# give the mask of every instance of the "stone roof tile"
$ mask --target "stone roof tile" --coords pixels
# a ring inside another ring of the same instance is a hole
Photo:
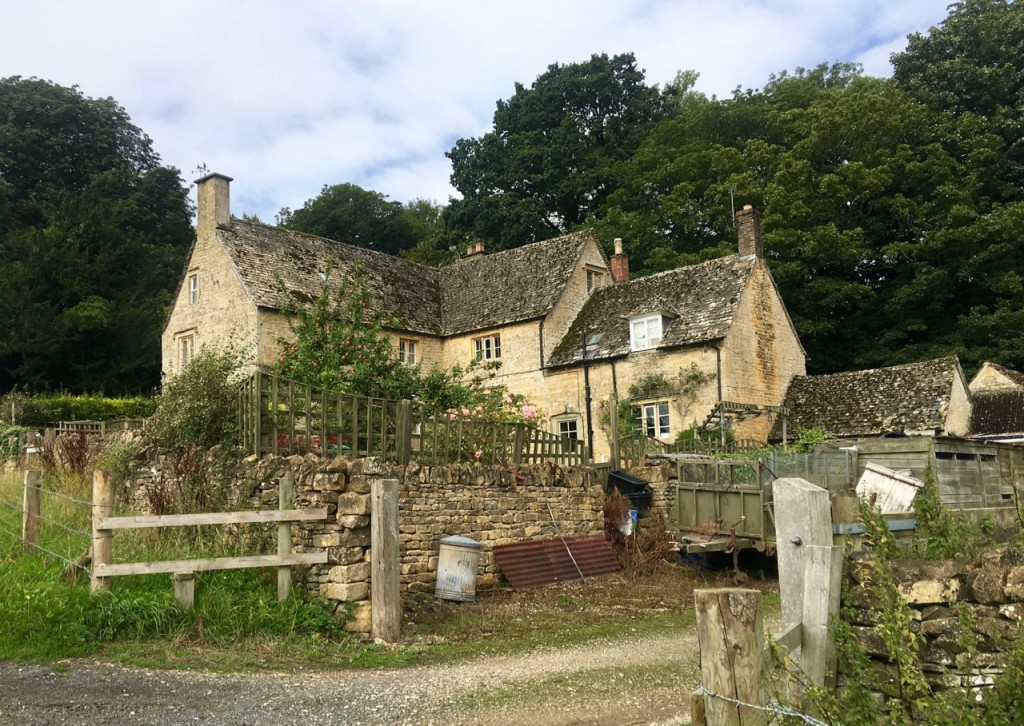
[[[974,393],[971,415],[970,430],[973,435],[988,435],[1024,433],[1024,391],[1005,391],[990,393]]]
[[[893,431],[919,432],[944,430],[954,383],[960,366],[956,357],[947,357],[917,363],[881,368],[814,376],[798,376],[793,379],[787,392],[784,404],[790,411],[787,423],[789,433],[818,427],[838,437],[870,437]],[[776,422],[773,438],[781,437],[781,419]]]
[[[583,336],[602,335],[593,352],[593,359],[610,358],[627,354],[630,349],[629,317],[648,313],[663,312],[673,317],[663,331],[660,348],[668,348],[702,343],[723,338],[727,335],[741,295],[755,266],[755,257],[734,255],[664,272],[595,290],[565,335],[549,357],[549,365],[566,365],[581,361]]]

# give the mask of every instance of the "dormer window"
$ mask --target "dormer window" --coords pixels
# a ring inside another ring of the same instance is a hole
[[[631,350],[636,351],[645,350],[657,347],[661,341],[663,329],[663,317],[661,312],[630,318],[630,332]]]

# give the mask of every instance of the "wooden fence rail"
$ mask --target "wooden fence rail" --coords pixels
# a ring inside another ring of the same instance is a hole
[[[113,517],[113,480],[106,472],[98,470],[94,474],[92,527],[93,531],[91,588],[95,590],[110,590],[112,576],[167,573],[172,574],[175,593],[182,607],[191,608],[194,602],[194,572],[263,567],[278,567],[278,600],[284,600],[289,596],[291,587],[291,566],[322,564],[327,562],[327,552],[291,553],[290,522],[327,520],[327,509],[291,510],[294,496],[294,480],[288,476],[279,480],[279,510],[120,517]],[[225,524],[270,523],[278,522],[278,553],[274,555],[258,555],[113,564],[113,532],[117,530]]]
[[[784,648],[808,684],[835,687],[835,653],[828,622],[838,615],[842,570],[843,548],[833,544],[833,531],[828,492],[801,479],[780,479],[773,481],[783,628],[773,637],[776,644]],[[769,723],[768,714],[783,715],[787,710],[772,704],[763,679],[765,658],[760,609],[760,593],[752,589],[695,590],[702,684],[691,696],[691,720],[694,725],[725,726]],[[794,707],[803,707],[800,692],[787,694]]]
[[[376,456],[402,463],[415,459],[433,464],[469,461],[524,463],[554,462],[565,466],[580,465],[588,460],[586,449],[575,441],[522,423],[486,421],[454,412],[435,411],[417,403],[330,393],[258,371],[241,384],[239,392],[239,426],[242,443],[251,453],[284,455],[314,453],[323,456]]]

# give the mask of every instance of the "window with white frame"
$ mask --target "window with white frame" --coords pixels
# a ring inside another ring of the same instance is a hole
[[[637,351],[650,349],[656,347],[660,344],[662,335],[662,323],[663,317],[660,313],[656,313],[630,319],[630,330],[631,350]]]
[[[565,417],[555,417],[552,422],[555,432],[564,439],[570,440],[570,447],[573,451],[580,441],[580,420],[578,416],[567,416]]]
[[[494,334],[474,339],[474,353],[476,359],[485,361],[501,358],[501,343],[499,334]]]
[[[195,353],[195,337],[193,332],[186,334],[182,334],[176,337],[177,345],[177,351],[178,371],[181,372],[193,360]]]
[[[198,302],[199,294],[199,289],[198,274],[191,274],[188,278],[189,302],[191,304],[195,304]]]
[[[668,402],[653,402],[655,403],[643,404],[634,408],[634,416],[635,430],[639,435],[659,439],[668,438],[670,434],[670,425],[669,406]]]
[[[418,358],[417,341],[413,339],[400,338],[398,342],[399,356],[399,360],[403,363],[409,365],[416,365]]]
[[[602,284],[603,273],[596,270],[587,269],[586,274],[586,284],[587,294],[591,293],[594,289]]]

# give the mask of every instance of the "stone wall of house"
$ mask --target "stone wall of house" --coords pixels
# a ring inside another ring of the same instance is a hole
[[[563,469],[552,465],[488,466],[478,463],[404,467],[374,458],[327,461],[314,456],[248,458],[229,467],[206,467],[212,485],[229,492],[230,506],[245,509],[275,509],[278,505],[278,481],[285,476],[293,476],[296,508],[327,508],[327,521],[293,523],[293,547],[296,552],[327,551],[328,564],[296,568],[296,578],[311,592],[353,610],[349,628],[362,633],[370,630],[369,610],[371,485],[375,479],[392,478],[400,480],[399,511],[401,583],[406,591],[431,591],[435,584],[440,540],[451,535],[468,536],[482,543],[477,585],[492,586],[502,579],[492,551],[495,546],[518,541],[575,534],[603,533],[603,489],[592,469]],[[182,468],[166,456],[137,468],[133,490],[137,510],[147,510],[147,489],[169,483]],[[262,536],[245,544],[270,548],[275,533],[264,527]],[[237,528],[239,538],[252,537],[253,527]]]
[[[722,396],[725,401],[778,406],[782,404],[791,379],[806,372],[804,352],[773,281],[764,263],[759,261],[738,305],[732,328],[723,344]],[[766,441],[775,419],[774,415],[753,417],[738,423],[735,429],[736,437]]]
[[[588,269],[593,273],[592,278],[595,288],[613,284],[613,280],[604,257],[596,242],[591,241],[581,250],[580,258],[555,305],[545,318],[543,328],[545,350],[543,351],[545,360],[566,334],[591,293],[587,289]]]
[[[188,264],[178,288],[161,340],[162,373],[166,376],[178,373],[178,340],[184,336],[193,336],[195,353],[204,346],[221,346],[231,343],[245,349],[247,358],[255,359],[257,342],[253,336],[257,322],[257,312],[225,254],[216,239],[213,231],[198,233]],[[190,297],[189,278],[194,275],[198,278],[198,299],[193,303]]]
[[[952,561],[894,560],[892,564],[897,583],[912,612],[911,630],[923,636],[920,655],[924,676],[935,690],[990,684],[1006,665],[1009,651],[1018,635],[1024,613],[1024,556],[1016,549],[1003,547],[988,551],[969,564]],[[879,601],[869,575],[870,568],[864,559],[848,559],[846,565],[848,607],[843,610],[856,639],[873,660],[872,674],[877,677],[873,687],[882,699],[897,696],[898,683],[896,669],[888,660],[885,645],[876,628],[881,618]],[[964,649],[964,632],[959,619],[962,611],[974,621],[977,654],[970,656]]]

